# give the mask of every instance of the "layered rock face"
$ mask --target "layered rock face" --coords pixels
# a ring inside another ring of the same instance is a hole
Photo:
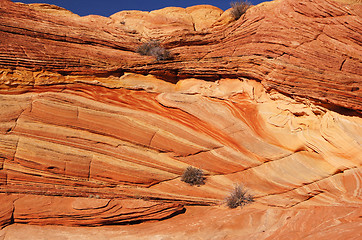
[[[63,9],[46,5],[26,5],[0,0],[0,104],[0,227],[5,227],[0,233],[7,239],[21,239],[25,232],[57,239],[65,236],[89,239],[90,229],[59,227],[39,227],[19,225],[101,226],[94,229],[108,239],[121,236],[125,239],[184,239],[187,235],[207,239],[299,239],[318,238],[357,239],[360,233],[362,132],[361,105],[361,4],[354,2],[341,3],[333,1],[305,0],[299,1],[285,0],[266,3],[250,8],[241,19],[234,21],[228,12],[211,6],[198,6],[187,8],[168,8],[147,13],[136,11],[119,12],[108,18],[97,16],[80,17]],[[151,39],[159,39],[174,56],[173,60],[159,61],[136,53],[137,46]],[[223,200],[239,182],[255,197],[256,202],[241,209],[227,209]],[[183,172],[190,165],[204,170],[206,184],[196,188],[179,180]],[[108,228],[103,225],[141,224]]]
[[[312,98],[357,110],[361,110],[361,86],[359,80],[361,73],[361,23],[361,5],[356,3],[342,4],[333,1],[309,0],[298,1],[290,0],[276,1],[259,5],[250,9],[242,18],[235,22],[231,19],[230,14],[214,7],[168,8],[148,13],[134,11],[120,12],[108,18],[97,16],[80,17],[76,15],[65,15],[63,10],[50,14],[48,7],[43,11],[37,11],[35,7],[28,7],[1,0],[1,30],[2,36],[0,67],[23,67],[27,69],[43,69],[70,74],[78,73],[87,74],[98,73],[108,75],[126,72],[150,73],[171,81],[192,77],[213,80],[228,77],[245,77],[263,82],[264,86],[289,94]],[[140,44],[150,38],[161,40],[166,47],[170,49],[175,57],[174,61],[159,63],[152,58],[141,57],[135,51]]]

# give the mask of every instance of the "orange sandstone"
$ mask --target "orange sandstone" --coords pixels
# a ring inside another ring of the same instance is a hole
[[[210,239],[237,239],[242,237],[250,239],[358,239],[360,234],[362,130],[361,107],[361,74],[360,17],[361,3],[353,2],[280,0],[254,6],[238,21],[232,22],[229,13],[211,6],[198,6],[187,8],[168,8],[151,12],[128,11],[117,13],[108,18],[97,16],[80,17],[63,9],[47,5],[26,5],[0,0],[0,30],[2,37],[0,44],[0,225],[0,236],[6,239],[19,239],[30,232],[34,238],[45,236],[55,240],[64,236],[91,239],[89,235],[129,239],[195,238]],[[174,55],[174,60],[157,62],[154,58],[134,53],[140,42],[158,38]],[[255,196],[256,202],[241,209],[229,210],[222,202],[236,183],[241,183]],[[207,184],[194,188],[179,180],[180,176],[188,165],[204,169]],[[71,228],[67,226],[98,226],[94,229]],[[142,223],[142,224],[107,227],[103,225]]]

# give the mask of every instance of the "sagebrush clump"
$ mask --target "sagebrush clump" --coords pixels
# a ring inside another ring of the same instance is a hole
[[[183,181],[193,186],[194,185],[200,186],[201,185],[205,184],[205,179],[203,171],[200,169],[190,166],[186,168],[186,169],[181,177],[181,181]]]
[[[225,199],[226,203],[229,208],[237,208],[238,206],[242,207],[253,202],[254,202],[254,198],[251,194],[247,194],[247,191],[243,189],[244,188],[240,185],[236,185],[233,190],[227,198]]]
[[[161,46],[159,41],[155,40],[151,40],[150,42],[144,43],[140,46],[138,47],[137,52],[138,53],[142,55],[152,56],[156,57],[157,61],[169,60],[172,59],[172,56],[170,52],[166,49]]]
[[[246,12],[249,7],[250,9],[251,4],[247,1],[239,0],[241,1],[236,2],[232,2],[230,3],[231,7],[231,12],[230,12],[232,16],[233,16],[235,20],[237,20]]]

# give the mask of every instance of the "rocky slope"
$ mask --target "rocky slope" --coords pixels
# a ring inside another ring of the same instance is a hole
[[[103,234],[94,238],[108,239],[121,236],[125,239],[184,239],[187,235],[206,239],[235,239],[241,237],[252,239],[303,239],[313,238],[358,239],[360,235],[362,129],[361,102],[361,4],[357,2],[343,2],[312,0],[280,0],[254,6],[239,20],[233,21],[229,12],[210,6],[198,6],[187,8],[168,8],[150,12],[129,11],[116,13],[108,18],[97,16],[80,17],[63,9],[47,5],[26,5],[0,0],[0,164],[0,226],[5,227],[0,233],[7,239],[22,239],[27,232],[39,239],[75,238],[86,239],[92,231]],[[241,183],[255,196],[256,202],[242,209],[228,210],[222,202],[236,183]],[[173,54],[174,60],[160,61],[136,53],[137,46],[150,39],[159,39]],[[188,165],[202,168],[206,175],[206,185],[192,187],[180,180],[180,175]],[[80,228],[23,226],[24,222],[34,225],[99,226],[93,230]],[[142,223],[134,225],[106,227],[104,225]]]

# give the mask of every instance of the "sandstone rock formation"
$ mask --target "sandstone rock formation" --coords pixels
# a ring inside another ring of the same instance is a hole
[[[264,86],[289,94],[307,97],[357,110],[361,109],[361,88],[359,80],[361,73],[361,33],[361,4],[341,4],[334,1],[308,0],[299,1],[287,0],[265,3],[252,8],[237,22],[228,23],[227,17],[214,7],[205,7],[204,12],[210,12],[206,19],[199,19],[203,12],[195,6],[187,9],[171,8],[147,13],[127,11],[115,14],[109,18],[97,16],[80,17],[76,15],[68,16],[49,14],[49,10],[37,11],[34,8],[12,3],[8,0],[2,0],[0,6],[2,10],[1,27],[2,38],[0,64],[1,68],[16,67],[23,67],[30,70],[43,69],[68,74],[102,74],[107,76],[127,72],[149,73],[160,76],[169,81],[193,77],[213,80],[228,77],[245,77],[263,82]],[[171,49],[177,61],[163,62],[162,66],[152,58],[139,56],[135,51],[142,41],[146,41],[151,38],[162,40],[165,46]],[[200,30],[200,25],[209,27]]]
[[[207,239],[309,239],[313,238],[356,239],[360,236],[362,130],[361,105],[361,4],[353,2],[344,3],[316,0],[280,0],[254,6],[237,22],[232,21],[229,13],[211,6],[198,6],[187,8],[168,8],[151,12],[128,11],[115,14],[108,18],[97,16],[82,17],[51,6],[17,4],[7,0],[0,0],[0,187],[0,227],[5,227],[0,233],[7,239],[21,239],[25,231],[31,232],[35,237],[45,233],[51,239],[61,238],[58,234],[90,239],[88,230],[49,226],[40,228],[18,224],[78,226],[101,226],[94,229],[107,239],[121,235],[126,239],[184,239],[187,235]],[[236,183],[241,183],[255,196],[256,202],[242,209],[230,210],[222,202]],[[159,39],[175,55],[173,60],[157,61],[152,57],[136,54],[137,46],[150,39]],[[203,169],[206,175],[206,185],[194,187],[180,181],[180,174],[190,165]],[[106,227],[102,225],[141,223],[136,225]]]

